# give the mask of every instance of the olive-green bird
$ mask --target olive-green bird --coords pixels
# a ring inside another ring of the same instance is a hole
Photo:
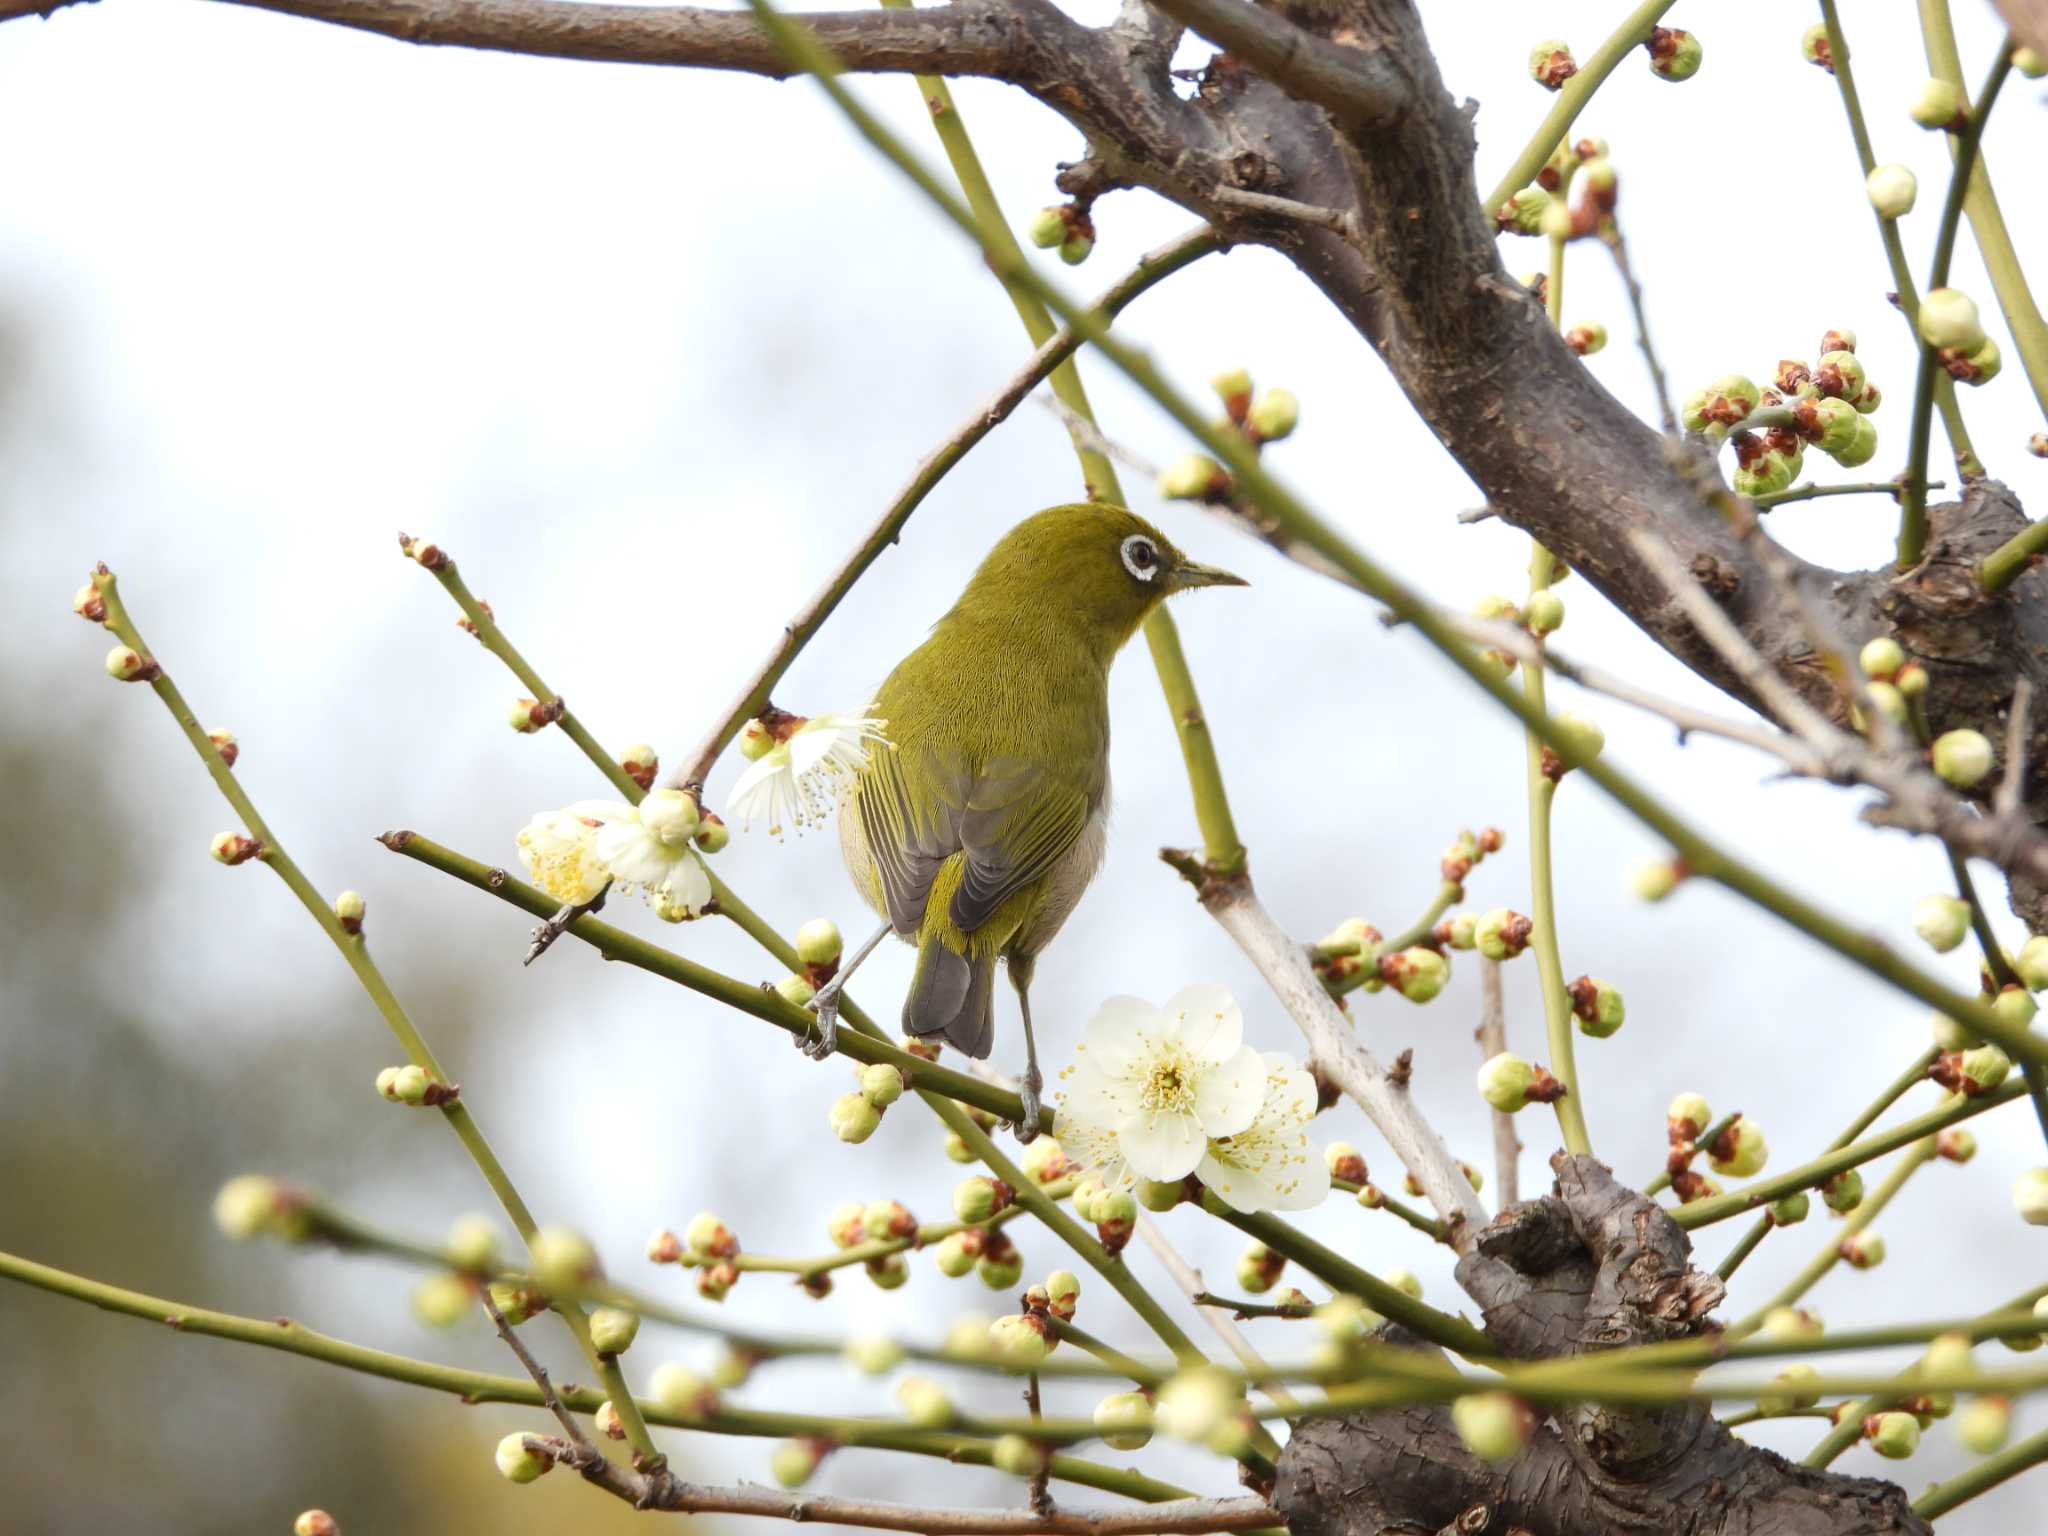
[[[885,719],[889,747],[875,749],[840,805],[839,826],[844,861],[863,898],[887,921],[854,962],[890,931],[918,947],[918,959],[901,1021],[912,1037],[939,1037],[975,1059],[989,1056],[994,1032],[992,985],[997,960],[1006,960],[1022,1013],[1028,1062],[1023,1087],[1025,1140],[1036,1134],[1041,1086],[1027,994],[1035,960],[1069,916],[1103,859],[1108,808],[1108,672],[1117,653],[1164,597],[1192,587],[1246,584],[1236,575],[1191,561],[1145,520],[1122,509],[1079,503],[1042,511],[1018,524],[989,553],[954,605],[882,684],[873,713]]]

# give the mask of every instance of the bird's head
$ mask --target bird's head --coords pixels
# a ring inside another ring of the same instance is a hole
[[[1055,507],[1035,514],[1015,526],[986,557],[961,600],[962,611],[989,617],[1070,618],[1100,638],[1112,650],[1124,643],[1164,597],[1193,587],[1247,585],[1240,576],[1191,560],[1145,519],[1121,508],[1085,503]]]

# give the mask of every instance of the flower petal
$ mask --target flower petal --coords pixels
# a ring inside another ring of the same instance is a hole
[[[1186,1177],[1199,1164],[1207,1142],[1193,1116],[1165,1111],[1143,1112],[1128,1119],[1118,1129],[1118,1145],[1125,1159],[1140,1176],[1159,1182],[1169,1182]]]
[[[1258,1117],[1267,1097],[1268,1071],[1259,1053],[1250,1046],[1241,1046],[1230,1059],[1203,1072],[1195,1084],[1195,1113],[1207,1138],[1230,1137],[1249,1128]]]
[[[1222,1062],[1234,1057],[1242,1043],[1243,1023],[1241,1009],[1227,989],[1217,984],[1196,984],[1183,989],[1168,1000],[1163,1011],[1179,1023],[1179,1037],[1191,1054],[1210,1062]]]
[[[1157,1007],[1142,999],[1121,995],[1108,998],[1100,1005],[1086,1027],[1078,1051],[1081,1061],[1111,1076],[1123,1076],[1135,1072],[1150,1040],[1157,1036],[1162,1018]]]

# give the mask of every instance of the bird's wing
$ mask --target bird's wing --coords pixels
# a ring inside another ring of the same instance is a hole
[[[965,933],[980,927],[1011,894],[1048,874],[1084,830],[1093,803],[1086,783],[1066,780],[1017,757],[992,760],[975,768],[962,754],[918,753],[916,762],[905,765],[906,750],[873,753],[856,791],[855,803],[892,927],[901,935],[915,934],[922,924],[931,887],[947,857],[964,853],[962,876],[947,912],[952,923]],[[915,774],[922,792],[913,798],[905,774]]]
[[[1051,772],[1045,766],[1012,757],[988,762],[974,781],[960,828],[960,844],[966,855],[965,867],[949,908],[949,917],[961,931],[972,931],[988,920],[1009,896],[1047,875],[1077,842],[1087,823],[1092,806],[1088,787],[1076,778]]]

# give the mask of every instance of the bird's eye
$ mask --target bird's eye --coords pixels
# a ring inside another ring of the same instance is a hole
[[[1127,570],[1138,580],[1148,582],[1154,579],[1159,565],[1158,551],[1153,541],[1143,535],[1132,535],[1123,541],[1120,550],[1122,560]]]

